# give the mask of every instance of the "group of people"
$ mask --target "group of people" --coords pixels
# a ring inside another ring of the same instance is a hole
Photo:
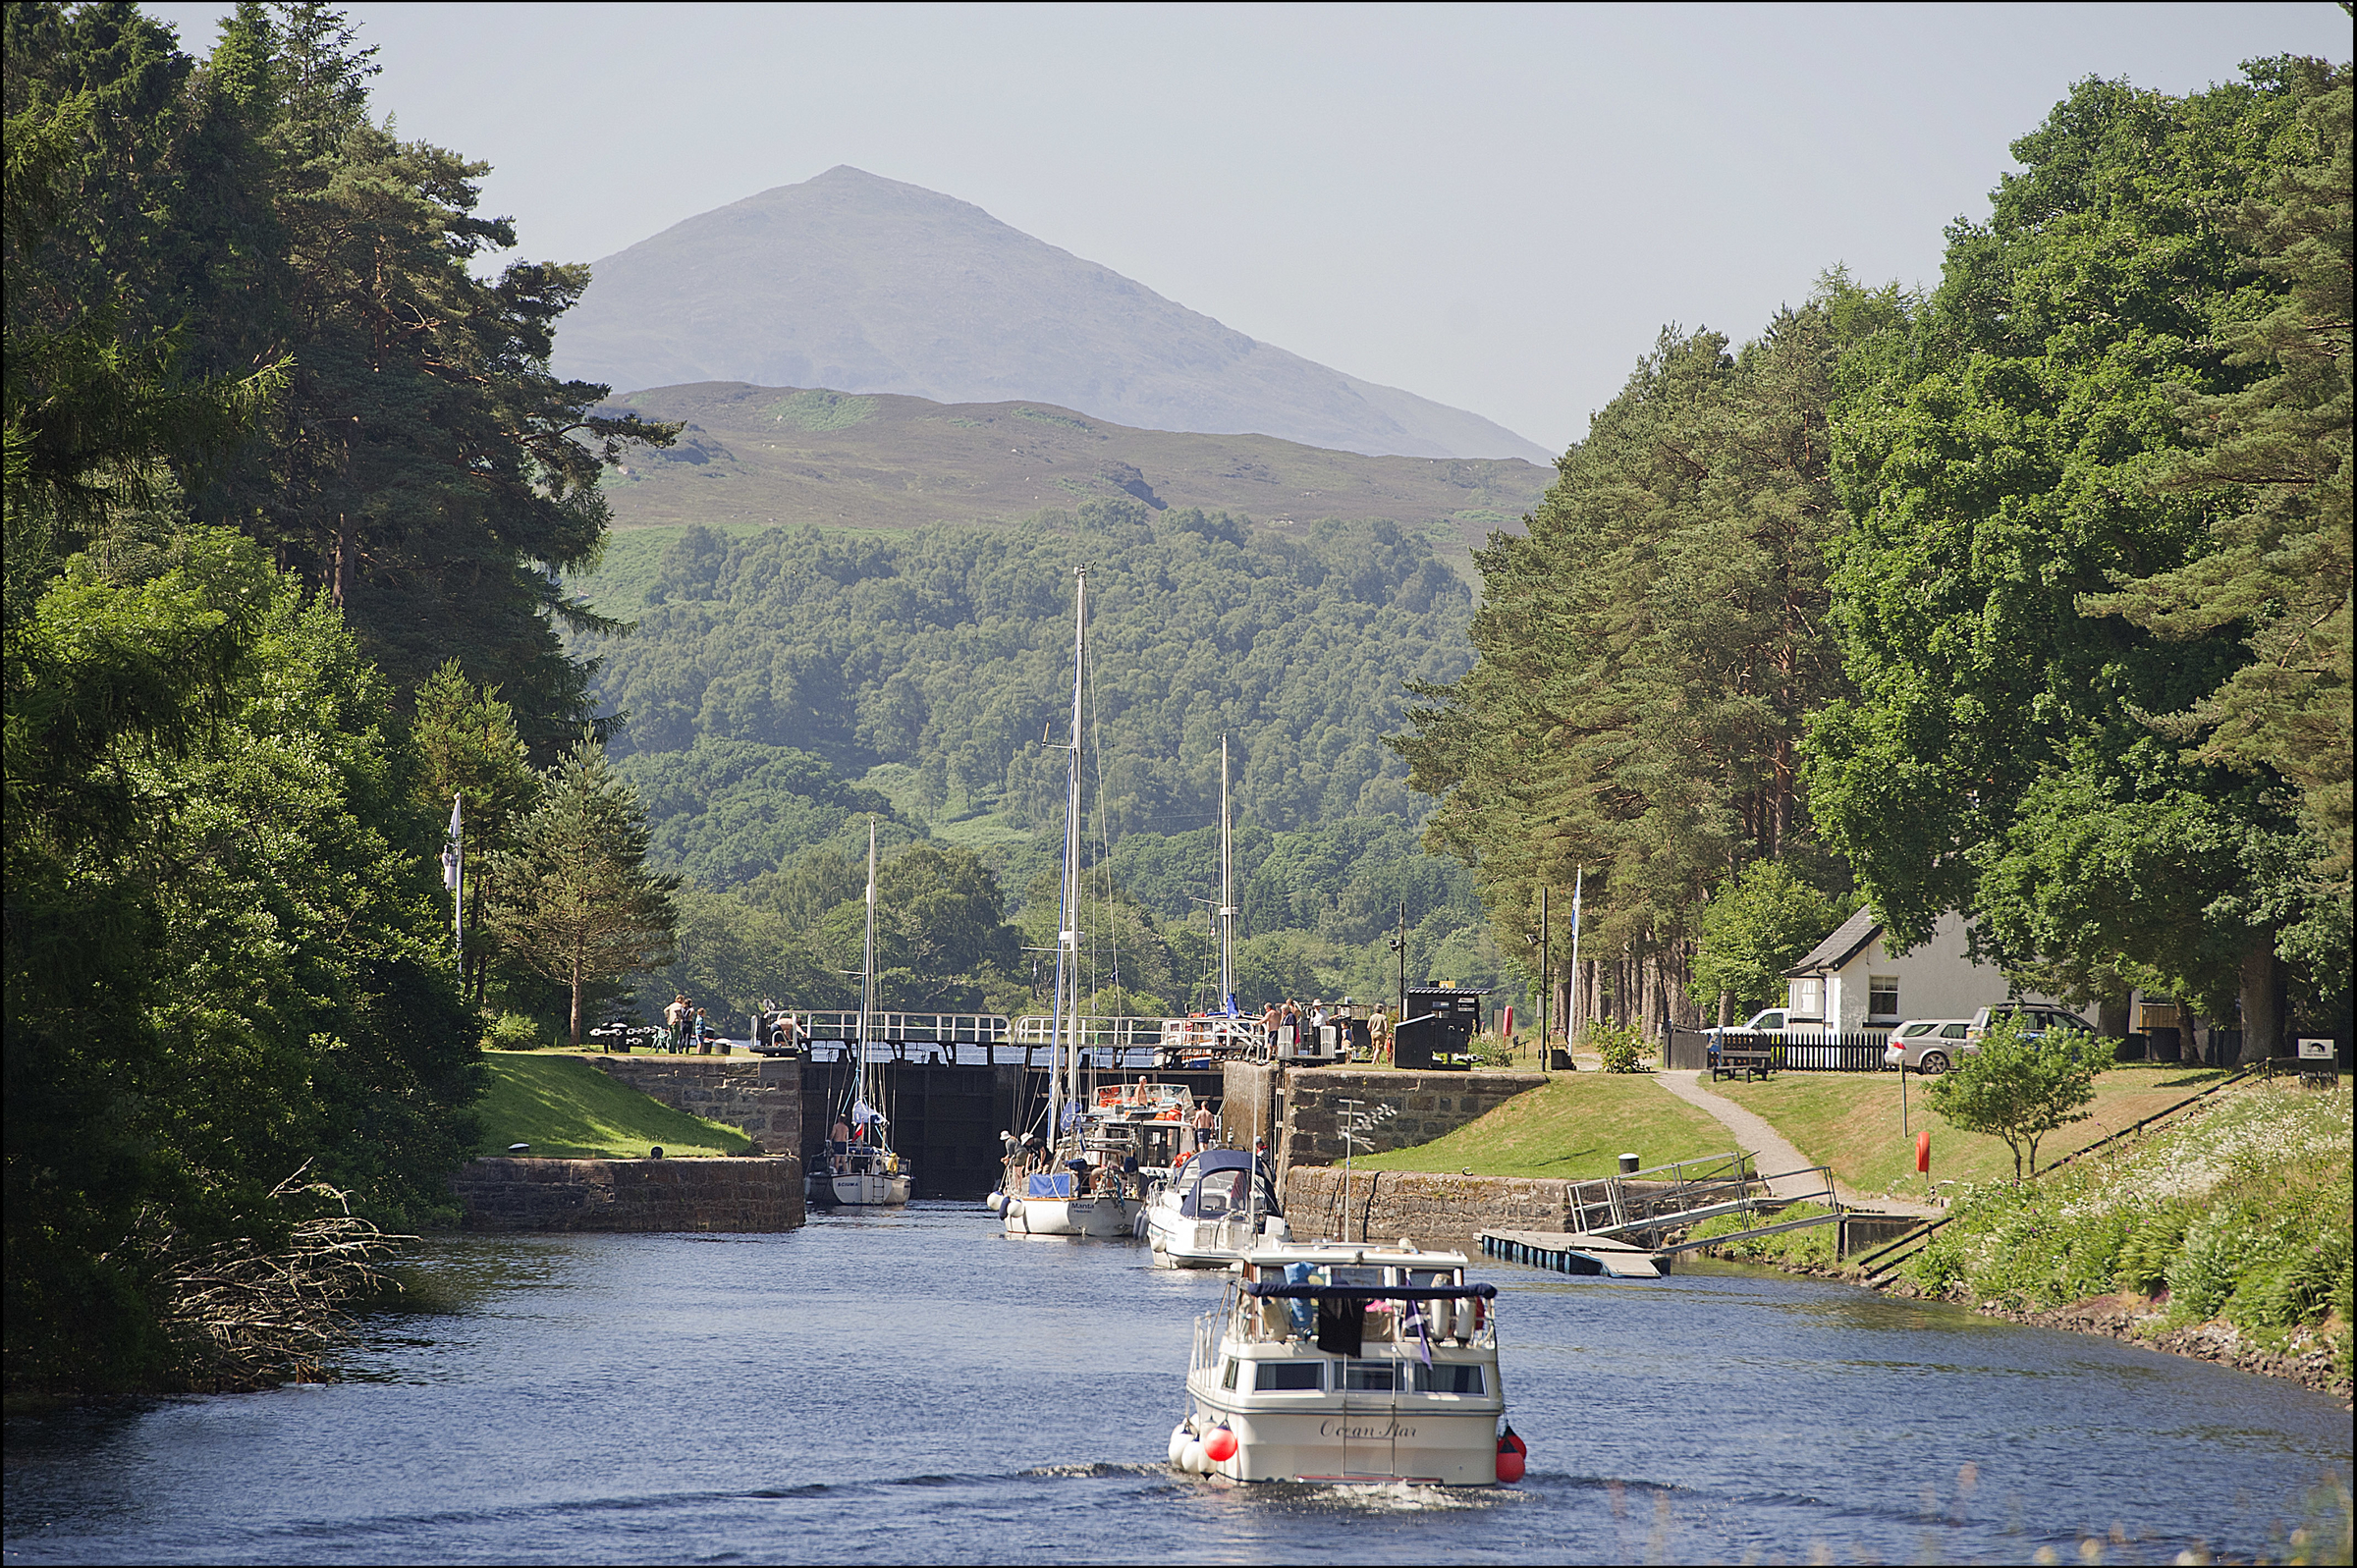
[[[1296,998],[1269,1004],[1261,1020],[1273,1047],[1289,1040],[1303,1046],[1321,1041],[1323,1028],[1330,1023],[1355,1026],[1350,999],[1344,998],[1331,1009],[1323,999],[1315,999],[1305,1009]],[[1363,1041],[1356,1027],[1345,1027],[1351,1038],[1346,1053],[1364,1059],[1391,1061],[1393,1049],[1391,1022],[1380,1002],[1365,1019]]]
[[[671,1054],[711,1054],[713,1043],[718,1042],[722,1053],[727,1054],[728,1046],[712,1029],[704,1009],[691,1003],[684,994],[676,994],[674,1001],[666,1008],[663,1015],[666,1034],[664,1049]]]

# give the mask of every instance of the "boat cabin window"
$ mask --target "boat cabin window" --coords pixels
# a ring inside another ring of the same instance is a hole
[[[1237,1386],[1239,1364],[1235,1358],[1229,1358],[1226,1362],[1222,1383],[1223,1388],[1233,1390]]]
[[[1196,1196],[1196,1217],[1206,1218],[1220,1217],[1233,1211],[1243,1211],[1246,1207],[1246,1185],[1249,1173],[1241,1169],[1217,1171],[1201,1181]]]
[[[1385,1270],[1380,1267],[1344,1266],[1338,1265],[1330,1268],[1331,1278],[1321,1282],[1335,1285],[1372,1287],[1384,1284]]]
[[[1439,1363],[1431,1366],[1415,1365],[1413,1369],[1414,1392],[1424,1392],[1480,1395],[1485,1392],[1483,1369],[1480,1365]]]
[[[1345,1389],[1353,1390],[1391,1391],[1396,1389],[1398,1365],[1388,1361],[1354,1361],[1347,1362]]]
[[[1323,1361],[1263,1361],[1255,1364],[1255,1389],[1259,1391],[1282,1390],[1321,1390],[1323,1386]]]
[[[1452,1286],[1457,1283],[1454,1270],[1435,1270],[1409,1269],[1401,1271],[1405,1277],[1398,1282],[1411,1287],[1435,1288]]]

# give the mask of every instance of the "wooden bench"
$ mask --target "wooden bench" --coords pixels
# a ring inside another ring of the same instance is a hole
[[[1768,1078],[1773,1072],[1772,1048],[1765,1045],[1743,1044],[1721,1044],[1714,1053],[1712,1059],[1712,1081],[1741,1074],[1745,1081],[1750,1081],[1755,1077]]]

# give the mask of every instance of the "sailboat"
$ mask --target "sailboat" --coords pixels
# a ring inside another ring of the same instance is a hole
[[[1082,711],[1086,618],[1086,568],[1076,568],[1074,676],[1069,742],[1066,827],[1058,926],[1056,987],[1050,1039],[1054,1044],[1046,1128],[1035,1159],[1011,1144],[1004,1184],[995,1199],[1008,1234],[1087,1236],[1108,1239],[1132,1237],[1136,1205],[1128,1184],[1136,1179],[1112,1142],[1100,1134],[1083,1080],[1083,1028],[1078,958],[1080,796],[1082,776]]]
[[[876,823],[870,816],[861,999],[856,1038],[857,1066],[845,1089],[837,1119],[849,1137],[830,1137],[812,1157],[806,1171],[807,1201],[822,1208],[905,1206],[912,1190],[912,1168],[892,1147],[880,1066],[873,1060],[870,1046],[871,1022],[875,1011]]]
[[[1184,1268],[1229,1267],[1252,1247],[1286,1239],[1289,1235],[1274,1191],[1274,1172],[1259,1153],[1204,1148],[1153,1186],[1139,1220],[1139,1229],[1151,1243],[1157,1262]],[[1166,1043],[1177,1024],[1214,1028],[1208,1040],[1214,1057],[1244,1048],[1260,1035],[1260,1025],[1239,1015],[1234,989],[1233,937],[1237,908],[1233,900],[1229,741],[1223,735],[1221,763],[1219,937],[1220,1011],[1217,1015],[1165,1022]]]
[[[1219,855],[1220,859],[1220,895],[1216,906],[1219,973],[1215,1009],[1163,1020],[1157,1060],[1164,1066],[1209,1069],[1225,1056],[1264,1054],[1269,1043],[1259,1020],[1240,1013],[1235,995],[1234,960],[1235,921],[1240,912],[1233,895],[1229,739],[1222,735]]]

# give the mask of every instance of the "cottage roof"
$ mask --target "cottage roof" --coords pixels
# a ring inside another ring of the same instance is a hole
[[[1786,972],[1787,978],[1822,974],[1838,968],[1862,949],[1882,932],[1883,925],[1870,904],[1861,908]]]

